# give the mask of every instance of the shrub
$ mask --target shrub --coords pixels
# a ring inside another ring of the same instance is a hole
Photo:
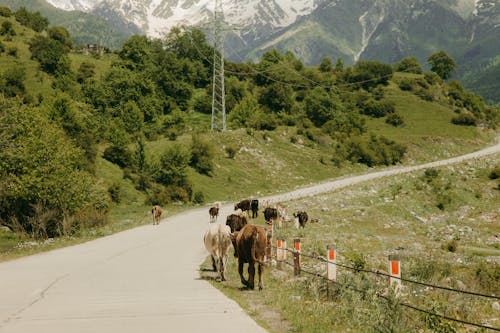
[[[12,12],[9,7],[0,6],[0,16],[4,17],[8,17],[12,16]]]
[[[233,159],[234,159],[236,154],[237,150],[234,146],[227,146],[225,149],[226,153],[228,157],[228,158]]]
[[[206,201],[205,200],[203,192],[199,191],[198,191],[194,193],[193,198],[193,203],[198,204],[202,204]]]
[[[413,87],[413,83],[411,79],[405,78],[399,82],[399,88],[404,91],[411,91]]]
[[[452,118],[452,123],[456,125],[471,126],[476,126],[477,124],[477,118],[472,114],[467,112],[463,112]]]
[[[0,40],[0,54],[4,52],[5,52],[5,46]]]
[[[201,174],[208,175],[210,174],[213,168],[214,149],[213,145],[201,139],[198,135],[194,135],[192,139],[191,150],[191,156],[189,164],[192,167]]]
[[[113,145],[106,148],[103,154],[103,158],[123,168],[126,167],[132,167],[134,160],[132,154],[128,149],[128,148],[124,146]]]
[[[492,169],[489,175],[489,178],[495,180],[493,179],[497,179],[500,178],[500,165],[496,166],[493,170]]]
[[[16,34],[16,33],[11,22],[9,21],[4,21],[1,25],[0,31],[0,35],[4,36],[6,35],[11,36],[15,36]]]
[[[378,101],[373,99],[368,99],[367,101],[363,102],[362,109],[363,114],[371,116],[377,118],[383,117],[388,114],[395,112],[395,107],[394,103],[386,100],[382,100]]]
[[[404,124],[404,120],[403,117],[396,113],[392,113],[388,115],[387,114],[386,120],[385,122],[395,127],[401,126]]]
[[[368,140],[361,138],[354,138],[347,142],[347,158],[353,162],[365,164],[370,167],[376,165],[388,165],[395,164],[401,161],[407,149],[402,145],[397,143],[382,136],[378,137],[372,135]]]
[[[117,182],[108,187],[108,194],[110,195],[111,199],[114,203],[119,204],[121,201],[120,193],[121,187],[119,183]]]

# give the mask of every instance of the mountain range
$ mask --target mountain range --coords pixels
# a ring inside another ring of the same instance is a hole
[[[433,53],[443,49],[459,63],[455,77],[463,81],[467,87],[480,94],[491,103],[500,103],[500,2],[496,0],[222,0],[226,31],[225,55],[230,61],[255,61],[264,51],[274,48],[284,51],[291,51],[307,65],[317,65],[325,56],[335,60],[341,58],[347,66],[359,60],[377,60],[390,63],[396,62],[407,56],[415,56],[425,68],[427,58]],[[67,15],[78,15],[78,21],[91,20],[108,23],[108,34],[95,41],[109,44],[109,36],[120,35],[124,37],[140,33],[156,38],[164,36],[173,27],[181,24],[198,26],[211,35],[215,5],[215,0],[50,0],[42,7],[43,0],[0,0],[0,4],[6,3],[16,7],[23,5],[27,8],[38,10],[56,24],[46,12],[50,5],[58,9],[58,19]],[[89,37],[89,33],[85,34],[70,19],[66,24],[78,43],[80,34]]]

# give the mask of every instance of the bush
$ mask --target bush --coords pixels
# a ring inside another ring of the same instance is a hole
[[[382,136],[378,137],[372,135],[368,140],[360,138],[354,138],[347,142],[347,158],[352,162],[365,164],[370,167],[377,165],[390,165],[395,164],[401,161],[407,149],[402,145],[397,143]]]
[[[477,118],[472,114],[467,112],[463,112],[458,115],[452,118],[451,122],[456,125],[471,126],[476,126],[477,124]]]
[[[405,78],[399,82],[399,88],[404,91],[411,91],[413,87],[413,83],[411,79]]]
[[[194,193],[193,198],[193,203],[198,204],[202,204],[206,201],[205,200],[203,192],[199,191],[198,191]]]
[[[386,100],[382,100],[378,101],[373,99],[369,99],[363,103],[362,108],[362,113],[376,118],[384,117],[385,115],[390,114],[395,112],[395,107],[394,103]]]
[[[114,203],[118,204],[121,202],[121,198],[120,193],[121,187],[119,183],[115,183],[108,187],[108,194],[110,195],[111,199]]]
[[[226,153],[228,157],[228,158],[233,159],[234,159],[237,152],[237,149],[233,146],[227,146],[225,149]]]
[[[9,36],[15,36],[16,34],[16,33],[11,22],[7,21],[4,21],[1,25],[0,31],[0,35],[4,36],[8,35]]]
[[[124,146],[113,145],[106,148],[103,154],[103,158],[123,168],[126,167],[132,167],[134,160],[131,152]]]
[[[4,17],[8,17],[12,16],[12,12],[9,7],[0,6],[0,16]]]
[[[386,120],[385,122],[395,127],[401,126],[404,124],[404,120],[403,117],[396,113],[392,113],[388,115],[387,114]]]
[[[496,166],[491,172],[490,171],[489,178],[493,180],[496,179],[500,178],[500,165]]]
[[[191,150],[191,158],[188,164],[201,174],[208,175],[210,174],[213,168],[214,146],[211,144],[202,140],[198,135],[194,135],[192,139]]]

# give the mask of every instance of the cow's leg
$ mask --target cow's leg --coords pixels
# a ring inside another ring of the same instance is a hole
[[[259,290],[262,290],[263,289],[262,278],[263,269],[263,265],[259,264],[258,265],[258,275],[259,283],[258,281]]]
[[[245,280],[243,274],[243,260],[239,259],[238,262],[238,270],[240,277],[240,279],[243,285],[247,287],[248,287],[248,281]]]
[[[212,263],[213,271],[217,271],[217,268],[216,261],[213,255],[211,257],[212,259]]]
[[[248,272],[249,276],[248,281],[248,286],[250,289],[254,289],[254,285],[255,271],[255,263],[249,263]]]
[[[220,269],[221,281],[226,281],[225,274],[226,260],[224,260],[228,258],[220,258]]]

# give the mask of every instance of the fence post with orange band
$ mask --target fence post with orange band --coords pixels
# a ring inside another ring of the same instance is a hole
[[[337,274],[336,265],[336,259],[337,255],[336,253],[333,245],[328,245],[327,248],[327,276],[328,280],[335,282],[336,280],[336,272]]]
[[[276,252],[277,260],[277,265],[278,269],[282,269],[282,265],[284,260],[284,255],[283,244],[284,240],[279,238],[277,240]]]
[[[267,260],[271,261],[272,257],[272,251],[273,233],[273,226],[272,221],[270,225],[269,224],[269,229],[267,233],[267,241],[266,254]]]
[[[389,273],[390,277],[389,280],[390,286],[393,286],[397,295],[399,294],[401,287],[401,271],[400,260],[399,256],[395,255],[389,255]]]
[[[300,275],[300,256],[301,244],[300,239],[294,239],[294,247],[293,251],[294,259],[294,276],[296,276]]]

